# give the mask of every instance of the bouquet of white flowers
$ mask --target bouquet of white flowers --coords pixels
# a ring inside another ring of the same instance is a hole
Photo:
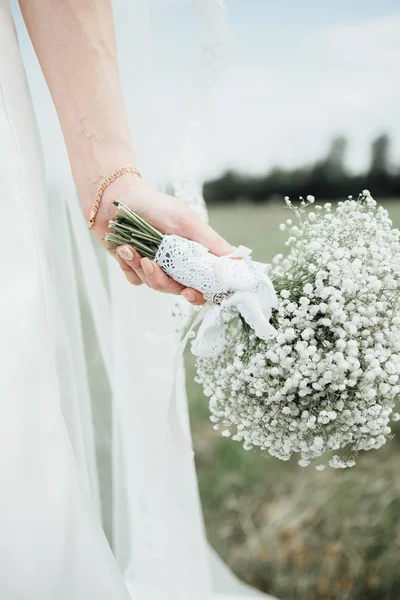
[[[283,460],[288,460],[295,454],[301,455],[300,465],[305,466],[327,452],[342,451],[330,458],[329,465],[336,468],[353,466],[357,451],[380,448],[390,436],[390,418],[399,419],[392,411],[400,390],[400,232],[393,228],[387,212],[365,190],[357,200],[350,198],[333,209],[329,203],[309,211],[306,206],[314,203],[314,198],[310,196],[297,207],[286,201],[296,217],[296,225],[290,219],[280,227],[291,232],[286,244],[290,249],[286,258],[276,255],[269,273],[280,300],[272,319],[278,335],[267,343],[259,339],[237,319],[227,322],[224,351],[214,358],[198,359],[198,379],[210,401],[211,418],[227,437],[234,428],[233,439],[242,441],[246,450],[256,446]],[[323,470],[324,464],[315,467]]]
[[[214,303],[202,323],[203,331],[194,342],[195,353],[200,356],[197,362],[197,379],[210,399],[211,419],[222,434],[243,443],[245,449],[257,447],[284,461],[299,454],[299,465],[306,466],[326,453],[335,453],[327,463],[334,468],[354,466],[357,451],[382,447],[390,435],[390,419],[399,419],[393,408],[400,391],[400,231],[394,229],[386,211],[365,190],[357,200],[351,198],[338,204],[334,211],[329,203],[309,210],[315,199],[310,196],[297,207],[286,201],[295,218],[295,225],[290,218],[280,227],[290,231],[288,256],[277,255],[267,272],[264,265],[253,263],[243,248],[238,252],[245,260],[216,259],[200,246],[186,240],[165,244],[165,238],[177,238],[143,229],[152,252],[145,254],[136,224],[127,222],[125,206],[110,225],[114,232],[105,237],[113,247],[129,242],[144,254],[157,259],[166,272],[182,283],[206,292]],[[182,277],[182,262],[179,257],[197,274],[195,278]],[[325,464],[317,464],[316,469],[323,469]]]

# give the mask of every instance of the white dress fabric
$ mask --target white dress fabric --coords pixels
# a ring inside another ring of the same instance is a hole
[[[176,349],[179,342],[172,313],[174,299],[147,290],[130,287],[112,259],[107,259],[107,275],[102,268],[77,201],[64,154],[52,148],[59,162],[50,183],[59,185],[50,192],[45,176],[38,133],[12,15],[7,0],[0,0],[0,168],[2,231],[0,238],[0,441],[0,597],[9,600],[198,600],[238,599],[250,596],[268,598],[239,582],[209,547],[205,536],[193,457],[189,446],[182,452],[168,423],[168,409],[176,372]],[[79,296],[84,287],[109,389],[112,431],[108,432],[106,420],[99,424],[105,431],[95,431],[92,407],[98,402],[89,387]],[[180,364],[176,383],[177,403],[188,441],[190,436],[183,372]],[[96,441],[98,454],[111,456],[112,482],[97,469]],[[176,187],[196,198],[200,190],[190,178],[183,182],[176,178]],[[137,17],[146,3],[140,2],[135,7]],[[27,34],[21,29],[22,45]],[[108,530],[111,547],[104,533]]]

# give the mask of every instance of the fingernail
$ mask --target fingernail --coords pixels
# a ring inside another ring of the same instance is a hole
[[[128,247],[124,246],[125,247],[119,247],[118,249],[118,253],[121,258],[127,261],[131,261],[134,257],[132,250]]]
[[[149,276],[153,274],[154,272],[154,266],[152,262],[147,258],[143,258],[140,262],[141,262],[141,266],[145,275]]]
[[[194,293],[189,291],[184,291],[183,290],[182,295],[187,301],[192,302],[196,300],[196,297]]]

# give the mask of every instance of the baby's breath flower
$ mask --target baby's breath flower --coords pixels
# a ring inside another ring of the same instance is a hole
[[[306,295],[308,295],[312,294],[314,289],[312,285],[313,284],[308,283],[304,286],[303,291]]]
[[[279,305],[272,318],[277,332],[275,339],[264,342],[239,320],[228,319],[226,325],[226,342],[223,352],[215,358],[200,358],[197,363],[197,380],[210,400],[211,421],[222,434],[242,443],[245,449],[258,448],[285,462],[295,455],[303,467],[313,464],[319,472],[326,467],[315,462],[327,452],[337,452],[326,463],[332,468],[348,468],[354,465],[357,451],[377,449],[385,444],[390,434],[390,421],[400,421],[400,413],[392,411],[400,390],[400,232],[394,229],[386,211],[377,205],[367,189],[357,200],[350,197],[333,208],[330,204],[312,206],[314,211],[307,213],[307,206],[313,203],[313,196],[301,201],[304,206],[293,206],[287,196],[285,202],[299,219],[295,226],[288,219],[283,228],[290,227],[287,255],[274,258],[269,274],[279,297]]]

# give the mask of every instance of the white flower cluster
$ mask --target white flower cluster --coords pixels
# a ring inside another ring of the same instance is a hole
[[[381,448],[390,435],[390,419],[397,420],[400,415],[392,413],[400,388],[400,232],[393,228],[387,212],[365,190],[357,200],[351,198],[338,204],[334,211],[329,203],[309,209],[315,198],[309,197],[297,207],[286,201],[297,217],[295,225],[290,218],[283,226],[289,230],[288,257],[276,256],[269,273],[280,299],[273,321],[277,331],[276,337],[268,342],[261,341],[239,318],[227,319],[224,351],[215,358],[200,358],[197,363],[197,379],[210,399],[211,419],[223,434],[243,443],[245,450],[257,446],[282,460],[288,460],[297,453],[300,466],[306,466],[328,452],[328,465],[337,468],[353,466],[357,451]],[[325,465],[317,464],[316,468],[321,471]]]

